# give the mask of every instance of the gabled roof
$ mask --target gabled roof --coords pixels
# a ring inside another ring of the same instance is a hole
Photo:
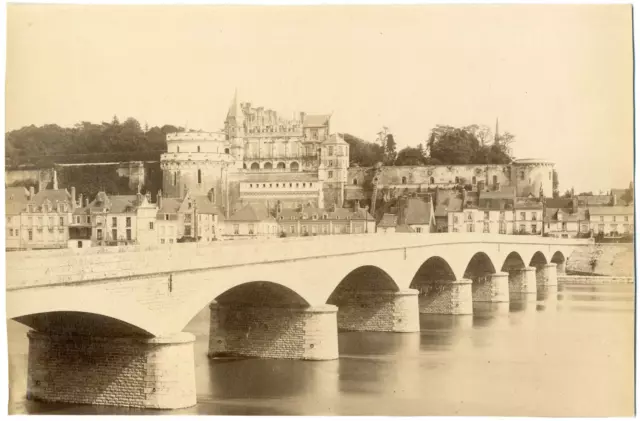
[[[405,214],[404,223],[411,225],[417,225],[430,224],[432,219],[432,209],[431,202],[426,202],[420,199],[416,198],[408,198],[405,210]]]
[[[219,217],[223,217],[223,213],[220,208],[211,201],[208,196],[193,196],[194,201],[195,200],[197,208],[197,214],[205,214],[218,215]]]
[[[415,233],[415,230],[409,226],[405,224],[400,224],[402,225],[398,225],[395,230],[396,233]]]
[[[96,197],[88,206],[89,211],[102,212],[104,208],[110,213],[134,213],[139,205],[140,204],[137,195],[114,195],[110,196],[103,192],[99,192]]]
[[[231,221],[248,222],[276,221],[269,213],[265,205],[261,204],[248,204],[239,210],[235,213],[227,220]]]
[[[303,127],[322,127],[328,125],[331,115],[329,114],[323,114],[319,115],[305,115],[303,123]]]
[[[634,207],[630,205],[631,206],[607,206],[593,207],[588,210],[589,214],[598,216],[603,215],[624,215],[628,216],[633,215],[634,211]]]
[[[8,215],[15,215],[19,214],[26,209],[27,204],[29,201],[29,192],[23,187],[6,187],[5,190],[5,213]]]
[[[69,192],[65,190],[60,190],[47,189],[39,191],[34,196],[28,203],[37,207],[42,206],[45,202],[49,201],[54,206],[56,202],[62,203],[62,202],[70,204],[71,200],[71,196]]]
[[[586,209],[579,209],[575,213],[571,211],[571,208],[547,208],[546,213],[544,220],[546,222],[574,222],[587,220]]]
[[[177,213],[183,201],[182,199],[172,198],[162,198],[161,205],[158,210],[158,213],[174,214]]]
[[[397,216],[393,214],[384,213],[382,218],[380,222],[378,224],[379,227],[387,228],[388,227],[395,227],[397,224]]]

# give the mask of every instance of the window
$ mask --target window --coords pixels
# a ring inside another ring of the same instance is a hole
[[[129,242],[132,238],[132,234],[131,229],[127,229],[126,232],[126,238]]]
[[[302,232],[306,234],[308,233],[308,227],[305,225],[303,225],[302,228]]]
[[[333,156],[333,146],[329,146],[328,149],[328,154],[329,156]]]
[[[526,212],[520,212],[520,219],[522,220],[526,220]]]
[[[248,227],[248,233],[251,235],[255,234],[254,233],[254,224],[249,224]]]
[[[10,229],[9,232],[9,236],[13,236],[13,229]]]
[[[520,178],[521,180],[525,180],[525,173],[526,172],[522,171],[520,173]]]
[[[78,248],[82,248],[83,246],[83,245],[82,241],[77,241],[77,246]]]
[[[459,220],[458,221],[458,217],[459,216],[455,215],[453,217],[453,222],[454,224],[458,224]]]
[[[488,222],[484,222],[483,225],[483,233],[489,233],[489,224]]]
[[[291,234],[295,233],[295,228],[292,224],[289,228],[290,228],[290,232]]]
[[[111,233],[111,237],[113,241],[117,240],[117,229],[112,229]]]
[[[169,243],[172,244],[174,243],[174,239],[172,237],[170,240],[169,238]]]
[[[564,222],[562,224],[562,231],[566,231],[567,229],[567,224],[568,223]]]
[[[184,229],[184,236],[191,236],[191,226],[185,226]]]
[[[59,217],[59,224],[60,226],[64,226],[64,219],[66,218],[62,217]]]
[[[200,150],[200,146],[197,146],[197,152],[198,152],[202,151]]]
[[[474,229],[474,224],[467,224],[467,232],[472,232],[476,231]]]
[[[168,221],[169,219],[169,214],[165,214],[164,217],[165,221]]]
[[[149,230],[154,230],[154,222],[149,222]]]
[[[317,225],[313,225],[312,228],[312,234],[316,234],[317,232]]]
[[[457,175],[455,178],[455,182],[457,185],[460,181],[459,177]]]
[[[489,220],[490,219],[490,215],[489,211],[484,211],[484,218],[485,220]]]
[[[131,217],[126,217],[126,227],[131,227]]]
[[[103,239],[102,230],[103,229],[97,229],[97,240],[101,240]]]
[[[91,224],[89,223],[91,223],[91,218],[92,217],[88,216],[86,218],[87,223]]]
[[[164,238],[160,240],[161,245],[162,244],[165,244],[165,239]]]
[[[614,214],[613,218],[613,222],[616,222],[616,217]]]
[[[625,216],[624,219],[625,222],[628,222],[629,221],[629,217],[627,216]]]
[[[496,185],[498,184],[498,180],[497,175],[494,175],[493,178],[493,184]]]
[[[537,220],[537,212],[533,212],[532,215],[532,220],[535,221]]]
[[[472,179],[472,184],[474,184],[474,186],[477,182],[476,176],[473,176]]]
[[[422,232],[422,228],[421,227],[417,227],[415,228],[417,233],[421,233]]]
[[[234,234],[237,235],[239,234],[239,224],[234,224],[233,226]]]
[[[179,154],[180,150],[180,148],[178,145],[177,147],[177,151]]]
[[[325,234],[329,233],[328,232],[328,227],[327,225],[323,225],[322,229],[322,233]]]
[[[312,129],[311,132],[312,138],[314,139],[318,139],[318,130],[316,129]]]
[[[76,219],[76,223],[78,223],[79,225],[80,221],[80,216],[77,216]],[[31,219],[31,217],[28,218]],[[31,223],[31,221],[28,222]]]
[[[537,232],[537,226],[536,224],[532,224],[531,227],[531,232],[534,234],[538,233]]]
[[[197,172],[198,184],[201,184],[202,182],[202,176],[201,171],[199,168]]]
[[[329,171],[328,174],[328,178],[333,178],[333,171]]]
[[[358,181],[355,177],[352,182],[353,185],[358,185]]]
[[[502,234],[506,234],[506,224],[503,222],[501,222],[499,226],[499,233]]]
[[[526,226],[524,224],[520,224],[519,229],[520,232],[522,233],[526,232]]]
[[[402,184],[407,184],[407,178],[403,176],[402,179]]]
[[[434,177],[430,177],[429,182],[431,184],[435,184],[435,180]]]
[[[473,221],[473,218],[472,213],[467,213],[466,219],[468,220],[466,221]]]
[[[33,239],[33,232],[32,230],[28,230],[28,237],[29,241],[32,241]]]

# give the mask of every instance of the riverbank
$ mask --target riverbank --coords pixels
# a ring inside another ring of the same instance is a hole
[[[612,284],[634,284],[634,276],[601,276],[579,275],[567,275],[565,276],[558,276],[558,284],[580,284],[589,285]]]
[[[635,255],[634,244],[593,244],[586,246],[577,246],[567,260],[566,273],[579,276],[633,277],[634,275]]]

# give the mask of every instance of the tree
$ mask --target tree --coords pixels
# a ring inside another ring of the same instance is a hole
[[[384,151],[382,146],[378,144],[365,141],[347,133],[342,134],[349,147],[350,165],[355,166],[360,166],[369,167],[375,165],[375,164],[384,160]]]
[[[388,127],[383,127],[381,131],[377,133],[378,137],[377,139],[384,152],[384,157],[383,162],[387,165],[393,165],[395,161],[396,157],[396,144],[395,140],[393,136],[389,131]]]
[[[395,161],[395,165],[400,166],[417,166],[425,164],[426,160],[420,148],[406,147],[399,151],[397,157]]]
[[[627,206],[633,203],[634,199],[633,182],[630,182],[629,186],[625,191],[625,192],[621,197],[621,199],[625,202]]]
[[[552,179],[553,197],[555,198],[559,197],[559,179],[557,171],[554,169],[552,173]]]
[[[572,191],[570,190],[566,190],[562,197],[565,198],[571,198],[572,196]]]

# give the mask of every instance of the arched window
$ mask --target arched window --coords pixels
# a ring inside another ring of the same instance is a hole
[[[458,184],[460,180],[459,177],[456,176],[455,179],[455,183]]]
[[[199,168],[197,173],[198,179],[198,184],[201,184],[202,182],[202,176],[201,171]]]
[[[434,177],[430,177],[430,184],[435,184],[435,182]]]
[[[284,162],[280,162],[277,164],[277,168],[280,169],[285,169],[286,167],[285,163]]]
[[[352,183],[354,184],[352,185],[358,185],[358,180],[355,178],[354,178]]]
[[[255,162],[251,164],[251,169],[254,170],[258,170],[259,168],[259,164],[256,162]]]
[[[200,147],[198,144],[197,148],[197,152],[201,152]]]
[[[297,162],[293,162],[290,164],[290,168],[292,172],[295,172],[299,170],[299,164]]]
[[[273,168],[272,163],[268,162],[264,164],[264,169],[271,169]]]
[[[179,146],[177,146],[177,147],[177,151],[179,154],[180,150]]]
[[[243,163],[243,169],[247,169],[247,167],[246,163]]]
[[[406,184],[407,183],[407,179],[404,175],[402,178],[402,184]]]

